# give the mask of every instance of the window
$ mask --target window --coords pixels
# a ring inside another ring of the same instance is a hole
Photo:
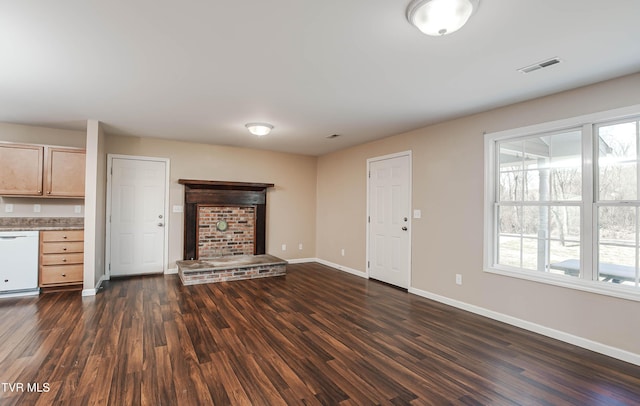
[[[598,172],[597,181],[597,235],[598,278],[602,281],[635,286],[639,286],[638,273],[639,238],[638,211],[639,207],[638,184],[639,176],[638,153],[639,121],[635,119],[609,124],[596,125],[596,132],[600,144],[597,153]]]
[[[485,271],[525,278],[640,300],[640,114],[640,105],[631,108],[486,135],[485,142]]]

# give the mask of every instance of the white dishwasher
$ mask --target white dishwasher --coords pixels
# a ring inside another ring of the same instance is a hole
[[[0,231],[0,296],[10,296],[36,294],[39,292],[38,283],[38,259],[39,235],[38,231]]]

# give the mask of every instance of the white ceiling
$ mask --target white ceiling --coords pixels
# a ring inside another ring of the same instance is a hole
[[[88,118],[102,121],[108,133],[165,138],[317,155],[449,119],[640,71],[640,0],[481,0],[478,11],[460,31],[444,37],[428,37],[406,22],[405,11],[409,0],[55,0],[0,0],[0,121],[84,130]],[[259,139],[247,133],[244,123],[263,120],[276,126],[271,135]],[[563,63],[528,74],[522,74],[516,69],[557,56]],[[331,140],[325,137],[336,133],[342,136]]]

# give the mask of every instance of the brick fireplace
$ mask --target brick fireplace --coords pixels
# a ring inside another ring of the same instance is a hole
[[[266,190],[274,184],[208,181],[180,179],[179,183],[185,185],[185,215],[184,260],[177,262],[180,277],[183,284],[188,285],[285,275],[287,261],[270,255],[265,255],[266,231]]]

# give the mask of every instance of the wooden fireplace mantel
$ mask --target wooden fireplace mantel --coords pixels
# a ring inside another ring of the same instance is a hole
[[[259,191],[263,191],[270,187],[274,187],[274,184],[270,183],[261,183],[239,182],[204,180],[178,179],[178,183],[182,184],[191,189],[204,189],[227,190],[236,190]]]
[[[266,248],[266,190],[275,185],[271,183],[260,183],[238,182],[203,180],[179,179],[178,183],[185,186],[185,207],[184,248],[183,252],[185,260],[198,259],[198,205],[228,205],[251,206],[255,207],[256,212],[254,255],[265,254]]]

